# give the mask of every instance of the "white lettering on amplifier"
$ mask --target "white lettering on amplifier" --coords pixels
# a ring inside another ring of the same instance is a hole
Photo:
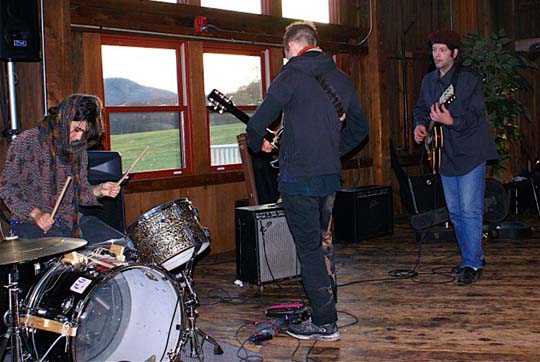
[[[91,284],[92,280],[82,277],[79,277],[73,284],[70,288],[70,290],[79,294],[82,294],[90,284]]]

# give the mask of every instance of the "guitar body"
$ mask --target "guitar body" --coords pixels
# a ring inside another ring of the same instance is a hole
[[[424,145],[427,152],[429,163],[433,173],[438,173],[440,169],[442,154],[442,150],[444,143],[444,137],[442,125],[431,120],[428,129],[428,135],[425,140]],[[443,93],[437,103],[439,108],[442,104],[446,107],[455,100],[454,88],[451,83],[448,88]]]
[[[434,174],[435,173],[439,172],[441,162],[442,154],[442,148],[444,143],[444,139],[443,130],[441,125],[434,125],[430,135],[430,141],[425,143],[431,168]]]

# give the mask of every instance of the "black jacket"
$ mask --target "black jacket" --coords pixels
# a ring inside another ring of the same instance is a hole
[[[490,126],[487,119],[483,90],[483,84],[478,73],[469,68],[462,67],[456,80],[455,99],[448,107],[454,122],[452,126],[443,125],[443,143],[440,172],[444,176],[461,176],[467,174],[483,162],[499,158],[493,139]],[[457,68],[453,66],[441,79],[438,69],[428,74],[423,78],[419,97],[414,110],[414,119],[415,127],[421,123],[427,128],[430,122],[429,114],[431,106],[439,99],[445,89],[450,85],[453,75]]]
[[[368,126],[352,80],[344,73],[337,69],[331,57],[318,51],[308,51],[300,56],[292,57],[269,87],[266,97],[249,122],[247,128],[249,147],[255,151],[260,150],[266,127],[283,111],[283,122],[284,130],[279,151],[280,175],[282,181],[285,174],[291,177],[309,177],[341,173],[340,157],[355,148],[368,135]],[[347,116],[344,128],[332,103],[316,78],[323,77],[339,97]]]

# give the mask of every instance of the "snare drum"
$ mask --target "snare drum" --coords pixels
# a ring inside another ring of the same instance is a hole
[[[179,343],[182,329],[183,310],[180,295],[173,281],[166,273],[154,267],[136,264],[123,266],[111,270],[99,271],[100,267],[84,266],[74,267],[60,262],[46,272],[31,291],[26,301],[26,307],[20,319],[28,339],[27,344],[40,360],[49,351],[45,357],[51,361],[121,361],[168,360],[168,352],[174,352]]]
[[[199,223],[197,213],[188,199],[183,198],[160,205],[145,213],[129,226],[127,231],[129,236],[135,245],[140,261],[144,263],[151,263],[161,266],[169,271],[186,263],[193,255],[196,249],[200,252],[207,248],[210,242],[208,230]]]

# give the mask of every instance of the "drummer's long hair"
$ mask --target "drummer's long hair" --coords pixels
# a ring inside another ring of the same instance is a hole
[[[73,236],[80,236],[79,219],[79,202],[81,187],[80,173],[81,169],[81,155],[89,145],[99,142],[104,135],[103,118],[103,106],[101,100],[94,95],[74,94],[63,99],[58,106],[49,109],[48,113],[42,120],[38,126],[41,136],[48,145],[51,155],[51,195],[57,194],[57,182],[56,178],[58,161],[64,164],[70,164],[72,168],[73,182],[75,193],[73,200],[75,212],[73,216]],[[71,122],[86,122],[88,129],[86,135],[79,141],[70,143],[70,132]]]

